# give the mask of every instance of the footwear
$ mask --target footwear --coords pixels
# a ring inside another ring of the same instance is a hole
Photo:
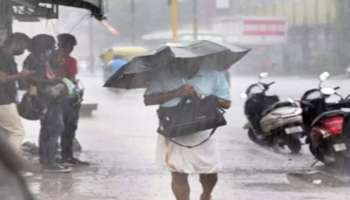
[[[73,167],[74,165],[74,164],[67,162],[65,161],[67,160],[61,159],[56,159],[56,161],[57,163],[66,167]]]
[[[90,163],[85,161],[80,160],[76,158],[73,157],[71,158],[62,159],[62,164],[65,165],[83,165],[87,166],[91,164]]]
[[[211,200],[212,199],[211,196],[210,196],[206,198],[202,195],[201,194],[200,200]]]
[[[44,171],[42,172],[55,173],[68,173],[72,171],[72,168],[63,166],[64,165],[56,164],[52,164],[54,165],[49,165],[43,166],[42,170]]]

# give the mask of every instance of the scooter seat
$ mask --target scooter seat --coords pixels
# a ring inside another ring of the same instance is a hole
[[[295,106],[291,106],[288,104],[280,104],[281,106],[275,106],[273,110],[272,110],[263,117],[260,121],[260,125],[262,130],[266,133],[271,133],[271,129],[272,130],[279,128],[282,128],[289,125],[295,125],[302,124],[303,121],[302,116],[302,109],[299,107]],[[284,105],[288,105],[287,106],[283,106]]]
[[[296,104],[296,103],[286,101],[284,102],[277,102],[273,104],[263,111],[262,116],[265,116],[274,110],[278,108],[290,106],[288,107],[299,107]]]

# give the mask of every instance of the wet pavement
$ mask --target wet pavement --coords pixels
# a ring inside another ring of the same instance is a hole
[[[156,131],[157,124],[156,107],[145,107],[142,102],[143,90],[123,91],[117,91],[101,88],[102,82],[100,77],[82,77],[87,89],[86,94],[86,102],[99,102],[99,107],[91,118],[82,118],[79,125],[78,138],[84,149],[79,158],[92,162],[91,166],[75,168],[71,174],[51,174],[37,173],[27,179],[33,192],[39,200],[170,200],[174,199],[170,189],[170,177],[167,171],[161,168],[155,163]],[[232,101],[233,105],[226,115],[229,125],[218,130],[215,136],[218,141],[223,164],[223,169],[217,186],[215,190],[213,200],[225,200],[240,199],[244,200],[267,199],[289,200],[302,199],[312,200],[327,199],[349,199],[350,193],[346,179],[340,181],[331,175],[314,172],[323,165],[319,164],[314,168],[309,167],[315,162],[305,145],[299,155],[291,155],[288,150],[282,149],[278,151],[258,146],[250,141],[242,127],[246,121],[243,112],[243,100],[238,96],[249,84],[255,81],[255,77],[232,77]],[[317,86],[317,80],[292,77],[287,79],[281,78],[275,78],[276,84],[271,91],[280,94],[285,98],[290,97],[299,98],[306,89]],[[27,140],[37,142],[39,123],[26,121]],[[192,194],[192,199],[199,199],[201,189],[196,176],[191,176]],[[350,94],[349,80],[342,80],[330,81],[330,85],[344,86],[341,92],[345,94]]]

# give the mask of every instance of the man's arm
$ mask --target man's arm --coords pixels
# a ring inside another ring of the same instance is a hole
[[[160,93],[151,94],[149,95],[144,95],[144,101],[145,105],[158,105],[177,97],[181,97],[185,96],[196,95],[196,91],[194,90],[192,86],[188,85],[184,85],[179,88],[172,91]]]
[[[18,73],[13,75],[9,75],[1,71],[0,72],[0,83],[6,83],[19,80],[22,80],[26,78],[32,74],[33,74],[33,72],[26,69],[23,69],[22,71]]]
[[[218,99],[218,103],[221,108],[225,109],[229,109],[231,106],[231,101],[226,100],[222,99]]]

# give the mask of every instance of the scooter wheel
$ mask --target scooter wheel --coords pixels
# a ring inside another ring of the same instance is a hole
[[[250,127],[248,130],[248,136],[250,140],[257,144],[262,145],[266,145],[266,141],[264,141],[258,138],[255,132]]]
[[[309,150],[314,157],[318,160],[322,162],[323,162],[323,160],[316,148],[313,147],[311,143],[309,145]]]
[[[296,154],[298,154],[300,152],[301,148],[302,145],[300,140],[298,139],[300,138],[289,137],[287,143],[288,148],[290,149],[291,153]]]
[[[317,160],[322,162],[323,163],[327,166],[336,166],[336,164],[335,164],[337,159],[338,158],[334,157],[334,160],[326,159],[325,153],[326,154],[327,151],[324,149],[328,149],[322,146],[314,147],[313,148],[312,143],[310,143],[309,148],[309,149],[312,154]]]

